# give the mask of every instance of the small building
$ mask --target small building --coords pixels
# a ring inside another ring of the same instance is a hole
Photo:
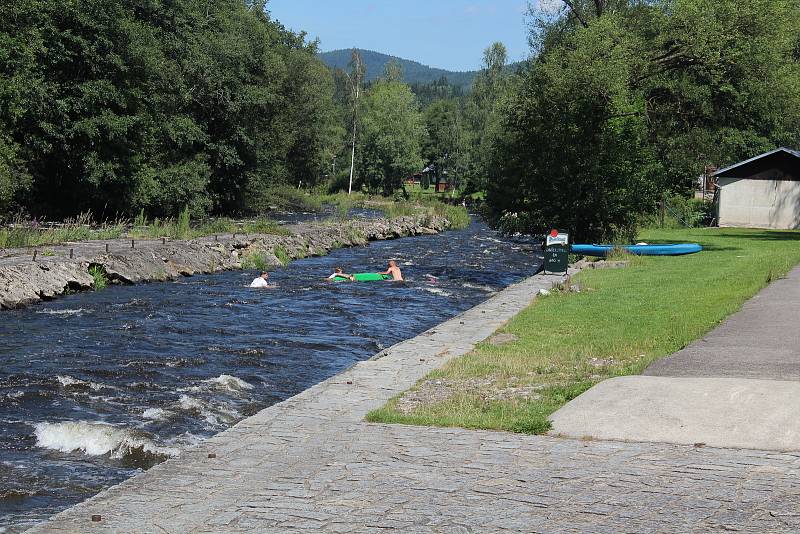
[[[719,170],[710,175],[716,179],[716,217],[720,227],[742,227],[784,229],[800,229],[800,152],[782,147]]]

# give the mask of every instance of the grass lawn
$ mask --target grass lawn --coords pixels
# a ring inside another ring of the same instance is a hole
[[[713,228],[709,229],[651,229],[641,232],[640,239],[647,242],[696,242],[704,245],[705,251],[690,256],[634,258],[629,267],[623,269],[583,271],[572,280],[581,287],[580,292],[557,292],[539,299],[497,332],[512,341],[502,344],[481,343],[472,353],[456,359],[420,381],[414,388],[367,415],[369,421],[378,422],[506,430],[541,434],[549,429],[548,415],[596,383],[611,377],[640,373],[650,362],[679,350],[716,326],[768,283],[784,275],[800,261],[800,232]]]

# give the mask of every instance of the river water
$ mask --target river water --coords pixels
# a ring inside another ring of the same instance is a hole
[[[299,392],[400,341],[413,336],[473,306],[509,284],[537,272],[541,259],[532,241],[504,239],[479,222],[468,228],[431,236],[372,243],[369,247],[337,250],[327,256],[296,261],[272,274],[277,290],[253,290],[246,287],[256,272],[231,272],[185,278],[175,282],[113,287],[100,292],[77,294],[24,310],[1,312],[0,327],[0,532],[15,532],[131,476],[228,427],[243,418]],[[397,260],[409,282],[330,283],[323,280],[338,265],[352,272],[381,270],[389,257]]]

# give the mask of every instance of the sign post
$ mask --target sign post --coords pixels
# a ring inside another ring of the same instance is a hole
[[[568,234],[554,229],[548,235],[546,239],[546,246],[544,252],[544,261],[543,270],[544,274],[566,274],[568,270],[569,242]]]

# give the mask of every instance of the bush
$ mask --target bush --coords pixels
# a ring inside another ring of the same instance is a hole
[[[102,290],[106,288],[108,284],[108,279],[105,270],[102,265],[96,264],[92,264],[88,270],[89,274],[93,277],[93,289],[96,291]]]
[[[286,249],[281,246],[274,246],[273,253],[284,266],[288,264],[291,260],[291,259]]]
[[[242,263],[242,269],[253,269],[261,271],[266,271],[268,266],[263,254],[259,253],[251,253],[243,258]]]
[[[265,217],[261,217],[251,221],[247,222],[243,225],[242,229],[245,233],[283,235],[288,235],[290,232],[285,228],[281,226],[274,220]]]
[[[290,211],[321,211],[322,207],[322,202],[319,196],[315,196],[289,185],[278,185],[262,189],[251,190],[248,194],[246,207],[246,211],[257,214],[264,213],[274,209]]]
[[[699,227],[706,226],[710,223],[712,215],[712,204],[701,199],[693,198],[687,198],[680,195],[676,195],[667,199],[665,203],[665,226],[670,227]]]

